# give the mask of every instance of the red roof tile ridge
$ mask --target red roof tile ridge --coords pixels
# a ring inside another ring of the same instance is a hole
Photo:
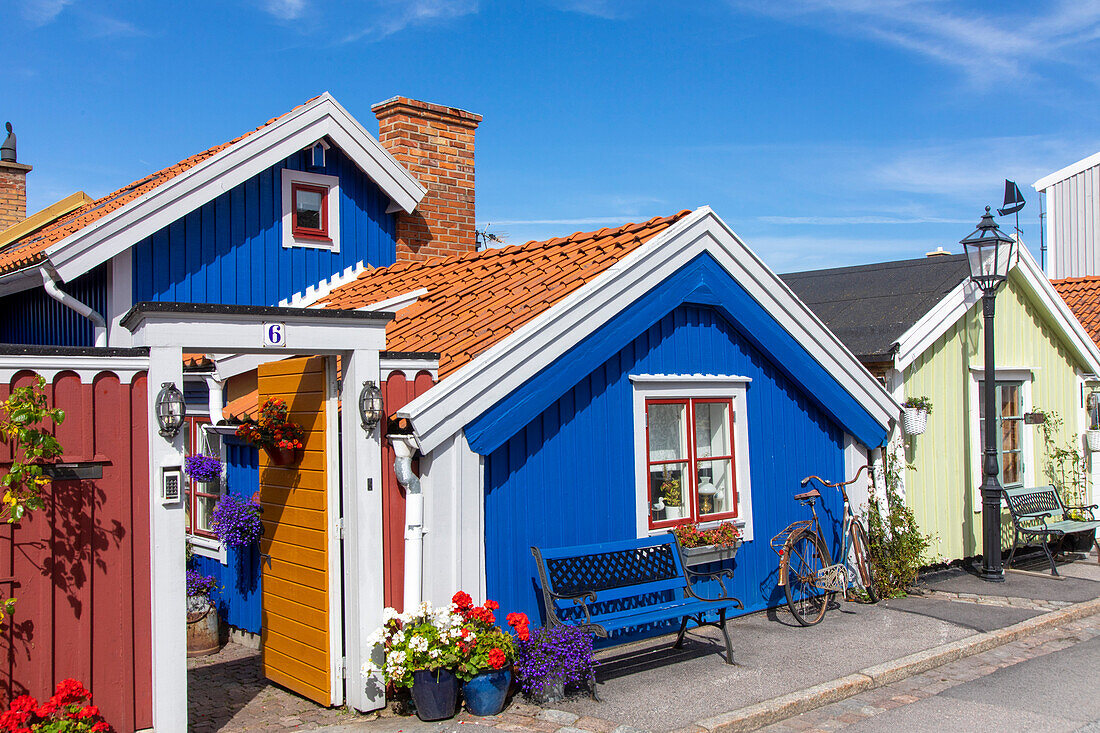
[[[1093,283],[1100,284],[1100,275],[1089,275],[1087,276],[1079,276],[1055,279],[1051,279],[1051,284],[1058,285],[1066,284],[1066,285],[1082,283]]]

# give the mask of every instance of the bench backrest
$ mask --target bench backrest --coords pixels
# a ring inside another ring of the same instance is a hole
[[[541,550],[532,547],[548,606],[552,603],[556,608],[547,608],[547,612],[568,611],[577,607],[571,600],[556,599],[552,596],[582,596],[588,593],[596,593],[598,606],[590,608],[594,619],[598,616],[604,604],[685,589],[688,584],[677,542],[672,534],[639,539]]]
[[[1053,486],[1043,486],[1039,487],[1026,487],[1003,489],[1011,513],[1018,520],[1025,520],[1034,518],[1045,514],[1049,514],[1056,518],[1061,518],[1065,511],[1060,497]]]

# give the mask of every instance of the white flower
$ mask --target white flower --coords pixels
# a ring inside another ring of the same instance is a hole
[[[385,639],[385,631],[383,628],[379,628],[366,637],[366,641],[368,644],[373,645],[382,644]]]
[[[440,657],[441,653],[439,649],[431,649],[429,652],[429,656],[434,659]]]
[[[421,636],[414,636],[408,643],[409,648],[417,652],[427,652],[429,645],[428,640]]]
[[[383,625],[390,623],[391,621],[399,619],[401,615],[393,607],[386,607],[382,613],[382,619]]]

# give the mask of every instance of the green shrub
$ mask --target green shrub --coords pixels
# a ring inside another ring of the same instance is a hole
[[[919,570],[926,562],[926,553],[932,542],[932,536],[923,534],[917,525],[912,509],[905,505],[898,492],[902,468],[896,456],[896,446],[884,450],[885,497],[886,507],[881,506],[879,498],[873,488],[870,495],[867,517],[871,559],[874,569],[874,584],[880,598],[889,598],[901,596],[915,583]]]

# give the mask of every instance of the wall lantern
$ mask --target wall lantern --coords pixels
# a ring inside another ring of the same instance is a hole
[[[369,435],[379,423],[384,416],[384,405],[381,391],[373,381],[364,381],[359,400],[359,408],[362,426]]]
[[[159,434],[168,439],[173,439],[179,433],[184,421],[186,410],[183,395],[173,382],[164,382],[157,396],[155,404],[155,412],[159,427]]]
[[[994,290],[1006,279],[1013,264],[1013,258],[1017,242],[1000,231],[987,206],[976,230],[961,241],[968,257],[971,279],[983,292]]]

